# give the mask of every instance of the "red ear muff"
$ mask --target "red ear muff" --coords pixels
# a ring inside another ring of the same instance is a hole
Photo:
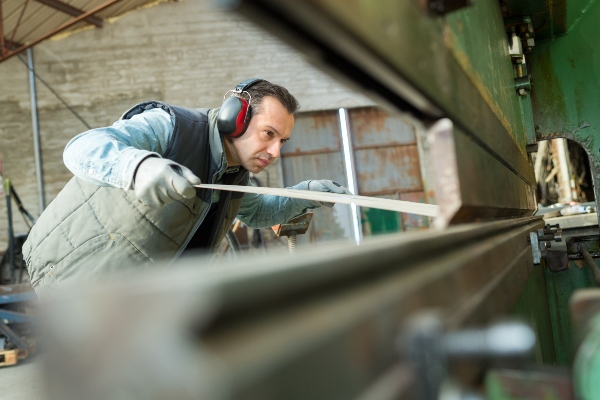
[[[226,99],[221,106],[217,118],[217,126],[220,133],[226,135],[233,137],[239,137],[246,131],[249,120],[249,104],[246,99],[235,96],[233,96]]]
[[[225,94],[233,93],[234,94],[224,100],[220,108],[217,118],[217,127],[220,133],[234,138],[243,135],[247,128],[250,121],[251,107],[250,109],[249,101],[242,97],[244,94],[251,98],[250,94],[247,91],[249,88],[261,82],[266,82],[265,80],[257,78],[251,78],[239,83],[236,87]]]

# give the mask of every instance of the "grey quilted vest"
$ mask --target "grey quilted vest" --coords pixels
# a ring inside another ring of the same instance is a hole
[[[195,198],[176,201],[159,209],[146,206],[137,200],[133,191],[111,187],[94,185],[74,176],[42,214],[32,229],[23,247],[23,252],[32,284],[38,295],[55,290],[57,285],[66,280],[90,281],[114,272],[133,272],[146,268],[167,265],[180,254],[191,240],[212,252],[219,244],[235,218],[241,204],[243,193],[224,192],[220,194],[220,199],[215,212],[209,223],[203,224],[211,203],[212,190],[198,190]],[[217,110],[189,109],[153,101],[138,104],[124,114],[122,119],[127,119],[150,108],[161,107],[174,117],[175,125],[174,132],[164,157],[186,166],[204,182],[214,183],[221,161],[212,158],[209,135],[216,135],[211,139],[220,141],[215,123]],[[249,173],[241,167],[239,172],[224,175],[224,184],[247,185]]]

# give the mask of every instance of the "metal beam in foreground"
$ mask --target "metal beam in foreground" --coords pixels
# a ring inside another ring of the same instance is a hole
[[[243,263],[208,267],[208,258],[189,258],[172,269],[154,274],[116,277],[115,281],[94,287],[82,286],[47,303],[42,313],[46,318],[44,335],[52,367],[46,369],[50,399],[95,399],[118,398],[126,393],[129,398],[160,399],[309,399],[412,398],[419,385],[419,377],[400,343],[412,317],[434,311],[444,332],[485,325],[512,312],[529,277],[534,271],[528,233],[544,226],[540,218],[525,218],[516,220],[457,226],[441,232],[395,235],[366,241],[360,246],[349,245],[315,248],[308,252],[245,259]],[[382,391],[394,397],[373,396]],[[533,303],[530,315],[539,315]],[[445,360],[436,361],[441,369]]]

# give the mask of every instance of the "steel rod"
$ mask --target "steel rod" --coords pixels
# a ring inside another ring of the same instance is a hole
[[[33,49],[27,48],[29,76],[30,92],[31,114],[33,134],[34,153],[36,170],[36,175],[38,190],[38,197],[39,213],[41,214],[45,207],[45,197],[43,179],[43,174],[41,158],[41,152],[37,105],[37,96],[35,82],[35,78],[33,54]]]
[[[398,200],[352,195],[306,190],[285,189],[279,188],[228,185],[208,184],[193,185],[202,189],[208,189],[271,195],[311,200],[328,203],[353,204],[366,207],[433,217],[439,216],[439,206],[437,205]]]
[[[344,162],[348,184],[348,188],[351,193],[358,194],[358,190],[357,175],[355,165],[353,144],[351,134],[348,111],[344,108],[339,108],[339,117],[340,133],[342,140],[343,154]],[[360,208],[355,204],[351,204],[353,228],[355,241],[357,245],[361,243],[362,239],[362,229]]]
[[[7,212],[8,230],[8,257],[9,267],[11,278],[11,283],[15,283],[15,278],[14,249],[15,245],[14,236],[12,215],[11,200],[10,190],[11,184],[10,180],[6,178],[5,185],[5,192]]]

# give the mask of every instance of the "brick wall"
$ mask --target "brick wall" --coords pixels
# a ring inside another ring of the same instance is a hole
[[[242,18],[219,10],[209,0],[187,0],[178,2],[165,2],[127,14],[108,23],[101,29],[87,29],[56,40],[46,41],[36,46],[34,51],[36,71],[93,127],[109,125],[117,119],[125,109],[141,100],[156,99],[187,107],[214,107],[219,105],[225,91],[243,79],[256,76],[284,85],[298,98],[304,111],[371,105],[368,99],[349,90],[306,63],[300,54]],[[27,70],[17,57],[0,64],[0,154],[3,158],[4,176],[14,183],[27,209],[34,215],[39,215],[32,134]],[[46,202],[50,202],[72,175],[62,164],[62,150],[69,139],[87,128],[60,103],[52,93],[37,81],[38,103]],[[0,202],[0,252],[7,247],[7,224],[5,200]],[[282,182],[278,164],[271,166],[270,180],[275,187]],[[26,232],[26,226],[17,212],[14,217],[16,232]]]

